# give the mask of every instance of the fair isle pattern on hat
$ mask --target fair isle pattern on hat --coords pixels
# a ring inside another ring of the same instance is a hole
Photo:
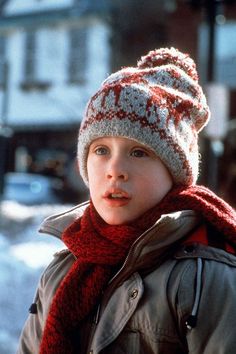
[[[176,184],[189,185],[196,183],[198,175],[199,156],[198,149],[198,134],[206,124],[209,119],[209,109],[201,87],[198,83],[198,77],[194,61],[187,55],[173,48],[163,48],[150,52],[138,62],[138,66],[125,68],[109,76],[103,83],[100,89],[90,100],[86,108],[85,115],[80,128],[78,143],[78,156],[81,176],[88,185],[87,170],[87,156],[89,147],[92,141],[100,137],[113,136],[130,138],[152,149],[160,158],[169,170]]]

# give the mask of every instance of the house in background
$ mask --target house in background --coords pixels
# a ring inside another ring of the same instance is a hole
[[[168,47],[174,46],[184,52],[189,53],[196,63],[199,75],[199,80],[207,94],[209,103],[213,112],[210,125],[200,134],[199,142],[201,154],[203,158],[199,183],[209,186],[220,194],[233,205],[236,205],[235,183],[236,179],[236,156],[235,152],[236,130],[236,38],[236,0],[225,1],[167,0],[139,0],[137,5],[137,0],[108,0],[110,5],[110,13],[112,26],[111,55],[112,72],[121,66],[136,65],[137,58],[139,58],[150,50],[163,46]],[[213,38],[212,29],[210,23],[214,18],[214,33],[215,45],[213,50],[210,42]],[[214,154],[211,150],[213,143],[215,149]],[[219,136],[216,142],[216,132]],[[210,71],[214,72],[210,78]],[[213,90],[214,86],[217,91]]]
[[[110,55],[109,46],[110,30],[106,18],[106,5],[100,0],[9,0],[0,2],[0,125],[9,127],[13,130],[7,162],[7,169],[58,175],[70,184],[74,184],[74,160],[76,152],[76,143],[78,130],[85,106],[88,99],[97,88],[110,71]]]
[[[87,99],[97,88],[100,83],[110,72],[127,65],[136,65],[137,58],[152,49],[162,46],[174,46],[191,55],[197,64],[201,84],[206,85],[208,80],[207,73],[209,54],[209,28],[205,2],[178,0],[139,0],[138,5],[136,0],[0,0],[0,124],[9,126],[15,131],[10,145],[10,155],[8,159],[8,170],[27,170],[49,174],[62,175],[70,185],[78,183],[78,177],[75,178],[74,161],[78,129]],[[235,47],[236,1],[216,2],[219,10],[216,20],[216,26],[215,81],[226,86],[228,93],[228,121],[235,120],[236,114],[235,61]],[[206,163],[202,165],[201,183],[205,184],[212,171],[208,166],[210,159],[206,152]],[[205,145],[208,141],[203,132],[201,140],[204,154]],[[225,148],[230,140],[227,135],[224,140]],[[228,172],[227,163],[220,169]],[[225,178],[220,177],[221,181],[225,184]],[[223,156],[222,161],[229,161]]]

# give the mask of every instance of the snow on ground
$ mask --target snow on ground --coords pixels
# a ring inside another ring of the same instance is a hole
[[[32,302],[36,288],[40,275],[45,267],[51,260],[55,252],[63,248],[61,241],[52,236],[37,233],[39,225],[46,216],[61,212],[71,206],[53,205],[45,205],[28,207],[9,201],[5,201],[0,204],[0,354],[15,354],[20,333],[24,323],[28,315],[28,309]]]

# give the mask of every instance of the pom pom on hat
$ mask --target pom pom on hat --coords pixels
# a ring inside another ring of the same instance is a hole
[[[210,114],[206,99],[198,82],[198,76],[195,63],[189,56],[173,48],[161,48],[150,52],[139,61],[137,67],[128,67],[110,75],[104,82],[96,94],[89,100],[80,129],[78,143],[78,157],[81,176],[88,185],[87,168],[87,156],[89,147],[92,141],[100,137],[109,136],[116,136],[129,138],[137,141],[153,150],[158,155],[169,170],[176,184],[189,185],[197,181],[199,160],[198,147],[198,134],[208,122]]]
[[[195,63],[188,54],[181,53],[181,52],[174,48],[163,48],[151,51],[145,56],[141,57],[137,64],[138,68],[142,69],[154,67],[164,65],[174,65],[179,68],[186,72],[193,80],[198,81],[198,76]]]

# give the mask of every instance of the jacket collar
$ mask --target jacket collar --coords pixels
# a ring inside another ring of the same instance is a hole
[[[127,267],[127,263],[130,266],[140,266],[145,267],[146,260],[148,257],[148,264],[152,267],[152,263],[156,263],[157,253],[161,255],[163,251],[174,243],[188,235],[195,228],[201,223],[201,219],[193,210],[185,210],[165,215],[164,215],[149,229],[140,236],[132,246],[124,264],[118,273],[122,272],[122,269]],[[61,213],[52,215],[44,220],[39,228],[39,232],[50,234],[60,239],[64,230],[76,219],[82,216],[84,211],[89,204],[89,200]],[[202,257],[208,258],[209,255],[206,255],[207,249],[212,259],[212,249],[212,247],[210,250],[204,246],[198,245],[198,250],[203,249],[202,252],[196,252],[196,246],[191,253],[188,248],[187,251],[184,243],[178,250],[179,250],[176,254],[176,258],[187,258]],[[227,263],[230,257],[230,264],[235,263],[235,257],[222,251],[217,249],[215,253],[222,262],[222,257],[221,253],[227,257]],[[213,258],[216,259],[216,255]]]
[[[193,210],[185,210],[164,215],[149,229],[141,235],[135,243],[133,247],[137,248],[139,244],[141,244],[142,254],[149,253],[150,249],[155,249],[158,242],[158,248],[162,248],[165,247],[181,238],[191,231],[199,222],[199,218]],[[47,217],[40,226],[39,231],[41,233],[47,233],[61,239],[63,231],[74,221],[82,216],[86,208],[89,204],[89,200],[64,212]],[[158,231],[158,239],[156,236]]]
[[[115,287],[137,269],[147,272],[154,267],[156,267],[158,262],[162,262],[162,257],[169,248],[184,237],[188,235],[201,221],[198,215],[193,210],[186,210],[164,215],[150,228],[140,235],[138,239],[133,243],[123,264],[119,270],[110,281],[107,291],[112,292]],[[62,213],[53,215],[44,220],[40,227],[39,232],[50,234],[58,238],[61,238],[63,232],[73,221],[82,216],[89,203],[88,201],[77,206]]]
[[[39,228],[39,232],[49,234],[61,239],[63,231],[74,221],[79,218],[83,215],[84,211],[89,204],[89,200],[85,202],[80,204],[72,208],[61,213],[52,215],[46,218],[41,224]]]
[[[135,268],[146,270],[146,271],[156,265],[164,254],[170,250],[172,246],[189,234],[201,222],[201,218],[192,210],[186,210],[177,212],[169,214],[163,215],[154,225],[143,233],[133,244],[130,249],[125,261],[116,276],[119,275],[119,277],[126,278],[129,271],[133,272]]]

